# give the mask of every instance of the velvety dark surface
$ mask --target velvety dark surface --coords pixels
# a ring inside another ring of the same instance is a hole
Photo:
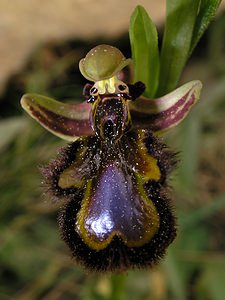
[[[74,143],[64,150],[62,155],[45,169],[46,182],[57,198],[66,197],[68,202],[61,212],[59,218],[59,225],[63,239],[68,245],[75,259],[87,267],[98,271],[123,270],[128,268],[152,266],[157,263],[164,254],[167,247],[176,236],[175,222],[170,203],[166,195],[166,177],[175,164],[174,154],[148,131],[141,130],[141,132],[132,131],[125,134],[120,141],[120,148],[117,144],[113,152],[109,150],[101,151],[98,137],[91,137]],[[129,247],[125,242],[126,238],[139,240],[140,230],[144,230],[145,225],[151,221],[145,210],[146,203],[141,201],[142,196],[135,180],[133,169],[135,161],[133,158],[141,149],[135,149],[135,145],[139,145],[138,137],[142,137],[147,155],[156,159],[161,174],[159,180],[153,180],[143,181],[142,188],[159,215],[159,227],[153,237],[142,245]],[[56,186],[61,173],[78,158],[79,148],[85,148],[85,158],[81,163],[81,170],[84,165],[91,179],[94,187],[87,206],[84,200],[85,191],[88,185],[86,184],[80,189],[69,188],[65,189]],[[86,230],[92,234],[92,238],[100,244],[101,240],[118,230],[121,234],[115,234],[114,238],[101,250],[92,249],[82,237],[82,233],[77,226],[77,216],[81,211]],[[103,225],[100,229],[93,232],[90,225],[94,225],[93,220]],[[140,223],[140,227],[133,228]],[[131,180],[128,185],[127,180]],[[82,208],[85,204],[87,208]],[[128,153],[134,154],[129,156]]]

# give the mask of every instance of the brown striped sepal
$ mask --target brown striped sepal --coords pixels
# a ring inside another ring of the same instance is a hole
[[[155,99],[150,99],[143,97],[141,97],[135,101],[129,103],[129,105],[133,127],[138,128],[148,128],[157,133],[163,132],[179,124],[187,115],[195,103],[198,101],[202,87],[202,83],[197,80],[186,83],[170,93],[162,97]]]
[[[74,141],[81,136],[92,135],[93,131],[90,125],[89,116],[91,108],[90,104],[84,102],[77,104],[64,103],[60,102],[48,97],[36,94],[25,94],[21,100],[21,105],[25,111],[45,128],[52,133],[61,138],[68,141]]]

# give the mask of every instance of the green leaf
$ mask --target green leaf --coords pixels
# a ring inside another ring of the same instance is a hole
[[[167,93],[171,91],[176,87],[180,77],[182,71],[185,65],[189,55],[190,47],[192,41],[192,37],[195,23],[196,20],[200,2],[200,0],[167,0],[167,14],[161,54],[160,63],[160,71],[159,88],[157,94],[160,96]]]
[[[221,0],[202,0],[200,6],[200,7],[196,21],[195,25],[190,49],[189,54],[190,55],[205,31],[210,23],[214,17],[216,13],[216,11],[221,2]]]
[[[131,17],[129,33],[132,53],[132,57],[134,62],[134,77],[135,81],[140,81],[144,82],[146,86],[146,90],[144,94],[147,97],[153,97],[155,94],[158,86],[159,68],[159,61],[158,40],[157,29],[145,10],[142,6],[137,6],[133,13]]]

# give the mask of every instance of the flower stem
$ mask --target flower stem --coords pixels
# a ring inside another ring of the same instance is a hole
[[[125,291],[126,275],[124,274],[112,274],[111,279],[111,295],[110,300],[124,300],[125,298]]]

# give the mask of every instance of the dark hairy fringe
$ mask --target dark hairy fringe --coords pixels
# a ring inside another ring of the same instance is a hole
[[[146,136],[144,140],[145,143],[147,148],[150,155],[157,159],[157,162],[163,176],[162,177],[160,181],[162,184],[166,183],[166,180],[169,174],[173,171],[174,171],[177,166],[179,162],[178,156],[180,152],[175,152],[169,149],[169,147],[165,144],[158,138],[153,135],[151,131],[146,131]]]
[[[63,189],[58,186],[59,177],[62,171],[66,168],[70,166],[71,164],[75,159],[78,148],[81,142],[77,141],[69,144],[59,150],[58,153],[57,158],[53,160],[46,166],[42,166],[39,168],[43,178],[43,182],[44,192],[48,194],[54,202],[69,195],[74,195],[78,192],[76,188]]]

